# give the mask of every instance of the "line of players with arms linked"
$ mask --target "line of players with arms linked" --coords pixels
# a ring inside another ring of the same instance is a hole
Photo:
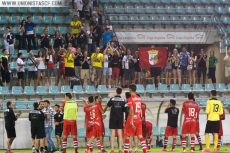
[[[124,153],[132,153],[131,137],[134,136],[135,146],[135,153],[138,153],[138,139],[140,140],[143,152],[145,153],[149,151],[153,134],[152,129],[152,123],[145,118],[146,103],[142,103],[140,95],[136,93],[136,85],[132,84],[129,87],[129,92],[125,93],[126,97],[126,101],[121,97],[122,89],[117,87],[116,95],[109,100],[105,108],[103,109],[101,104],[102,100],[101,96],[92,96],[88,97],[88,101],[84,100],[85,105],[84,107],[84,111],[86,115],[86,138],[88,138],[87,146],[84,153],[93,152],[93,141],[95,138],[98,146],[98,151],[103,153],[106,152],[104,148],[104,142],[105,130],[103,120],[106,116],[102,115],[106,112],[108,107],[111,107],[110,114],[109,126],[111,134],[111,153],[114,153],[114,135],[118,136],[118,143],[119,153],[122,153],[122,142],[124,145]],[[191,139],[191,146],[190,151],[193,152],[195,143],[195,134],[200,144],[200,149],[204,152],[209,152],[209,133],[214,133],[214,151],[218,150],[221,143],[221,137],[223,133],[221,120],[225,118],[221,102],[216,99],[216,90],[211,90],[211,99],[207,101],[206,113],[208,117],[205,132],[205,137],[206,149],[203,150],[200,136],[199,135],[199,113],[200,109],[194,98],[194,94],[192,92],[188,93],[188,101],[183,103],[182,111],[184,114],[184,120],[182,128],[182,142],[183,152],[186,152],[186,135],[190,133]],[[72,96],[71,93],[65,93],[65,102],[63,102],[61,110],[64,114],[63,117],[64,121],[59,120],[59,127],[55,119],[54,121],[56,125],[55,134],[61,138],[62,132],[63,129],[63,138],[62,143],[63,153],[66,153],[68,135],[72,135],[75,149],[75,153],[78,153],[77,126],[76,119],[77,121],[78,103],[72,100]],[[178,121],[179,109],[175,106],[177,101],[171,99],[165,111],[168,115],[168,123],[165,131],[164,148],[162,151],[167,151],[168,136],[173,136],[173,140],[172,151],[175,151],[176,141],[176,136],[178,136]],[[31,123],[33,117],[34,121],[42,118],[36,117],[36,112],[44,113],[40,110],[37,102],[34,102],[34,107],[36,111],[32,110],[29,114]],[[38,143],[42,137],[40,129],[32,129],[32,122],[31,125],[32,143],[36,137]],[[36,144],[36,151],[39,153],[39,143]],[[55,110],[60,114],[59,107]]]

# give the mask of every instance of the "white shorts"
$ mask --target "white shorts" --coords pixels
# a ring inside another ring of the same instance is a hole
[[[10,55],[14,54],[14,46],[12,45],[9,45],[5,46],[6,51],[7,49],[8,55]]]
[[[230,67],[225,66],[225,77],[229,77],[230,75]]]

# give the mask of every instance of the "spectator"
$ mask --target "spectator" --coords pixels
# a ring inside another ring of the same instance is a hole
[[[97,30],[96,31],[99,36],[99,38],[101,38],[101,27],[97,21],[96,22],[96,17],[94,16],[92,16],[92,20],[90,21],[90,25],[88,26],[93,26],[93,30]],[[97,47],[99,47],[100,40],[101,39],[96,39]]]
[[[192,81],[193,79],[193,84],[197,83],[196,82],[195,73],[196,75],[195,71],[196,73],[196,66],[197,56],[194,55],[194,48],[193,50],[192,48],[191,53],[192,54],[188,55],[188,61],[189,65],[193,66],[192,67],[192,68],[193,69],[188,71],[189,77],[190,86],[192,86]]]
[[[145,87],[147,84],[146,76],[147,68],[141,68],[141,75],[140,73],[141,85],[142,83]]]
[[[99,84],[100,80],[100,78],[102,70],[102,63],[104,59],[103,53],[102,55],[100,52],[100,48],[98,47],[96,47],[96,53],[94,53],[91,55],[92,69],[92,74],[91,78],[92,80],[91,85],[94,85],[95,74],[97,79],[97,84]]]
[[[75,11],[77,12],[78,11],[80,19],[81,21],[84,16],[83,4],[83,0],[74,0],[75,4],[76,4],[75,7]]]
[[[198,84],[200,84],[201,72],[203,75],[203,87],[206,81],[206,75],[207,69],[206,67],[207,57],[204,53],[204,51],[205,50],[201,49],[201,54],[199,54],[197,58],[198,60],[198,67],[197,72],[198,80]]]
[[[45,48],[46,50],[46,56],[45,56],[47,68],[47,74],[48,78],[49,86],[51,86],[51,77],[50,79],[52,72],[55,77],[55,85],[57,85],[57,80],[58,76],[57,75],[57,71],[56,67],[54,63],[54,58],[55,52],[53,48],[53,44],[52,46],[52,50]]]
[[[75,76],[74,65],[74,60],[75,56],[74,53],[72,53],[71,47],[69,47],[67,53],[64,53],[65,67],[65,75],[67,83],[67,85],[70,85],[70,77],[74,77]]]
[[[59,67],[58,72],[57,85],[58,87],[59,80],[63,75],[63,85],[67,85],[66,84],[65,78],[66,80],[65,73],[65,64],[64,55],[66,52],[64,48],[64,44],[62,49],[60,46],[59,51],[58,53],[57,53],[59,61]]]
[[[135,58],[137,62],[134,64],[135,70],[135,80],[137,77],[137,84],[140,84],[140,76],[141,70],[139,64],[139,53],[137,50],[135,53]]]
[[[116,79],[115,84],[115,88],[118,88],[119,79],[120,67],[121,63],[120,58],[120,54],[118,50],[115,50],[113,55],[112,58],[112,62],[111,60],[112,64],[112,79],[115,79]],[[112,86],[113,84],[113,80],[112,81]]]
[[[7,85],[10,89],[9,82],[10,84],[10,80],[9,65],[8,61],[7,50],[5,49],[2,50],[2,55],[0,55],[0,60],[1,72],[3,85],[2,83],[1,86],[5,85],[5,81],[6,83],[6,87]]]
[[[15,41],[15,37],[10,31],[10,27],[6,27],[6,34],[3,35],[5,48],[7,50],[9,57],[8,63],[9,61],[9,63],[11,62],[12,54],[14,54],[14,47]]]
[[[224,59],[223,59],[225,63],[225,77],[227,77],[227,86],[230,82],[230,50],[228,50],[228,55],[226,55]]]
[[[75,50],[77,49],[73,47],[71,42],[70,44],[69,42],[68,47],[68,49],[72,50],[70,51],[75,54],[77,51]]]
[[[41,50],[44,56],[46,53],[46,48],[49,48],[49,42],[51,39],[50,40],[50,35],[48,33],[47,29],[45,29],[44,28],[43,33],[40,37],[41,46],[40,47],[40,52]]]
[[[22,59],[23,58],[23,54],[22,53],[18,53],[17,65],[17,69],[18,81],[19,86],[22,87],[22,83],[21,83],[24,78],[25,69],[24,71],[25,64]]]
[[[83,26],[82,26],[80,31],[79,32],[76,36],[78,44],[77,46],[81,48],[83,50],[85,50],[86,41],[87,39],[85,38],[89,37],[88,33],[85,31]]]
[[[180,52],[181,60],[182,68],[181,69],[182,83],[184,82],[184,79],[186,79],[185,83],[187,83],[188,79],[189,81],[188,76],[188,72],[187,68],[188,64],[188,55],[190,55],[190,54],[187,50],[186,52],[186,47],[182,47],[182,52]],[[186,77],[188,78],[185,78]]]
[[[96,18],[96,20],[101,27],[102,23],[102,19],[103,13],[99,10],[99,6],[98,5],[95,7],[95,11],[92,12],[92,16],[95,16]]]
[[[30,82],[32,77],[34,80],[34,87],[36,90],[37,84],[37,79],[38,73],[37,66],[38,62],[37,64],[37,57],[36,59],[33,52],[31,52],[29,53],[28,66],[28,86],[30,86]]]
[[[211,79],[214,86],[215,88],[216,84],[216,76],[215,78],[216,65],[219,61],[214,55],[214,51],[212,50],[210,51],[209,64],[209,74]]]
[[[96,39],[98,39],[98,35],[96,31],[97,30],[93,30],[93,26],[90,26],[90,30],[87,31],[88,37],[89,35],[88,40],[88,49],[89,55],[90,57],[92,53],[94,53],[96,46]]]
[[[110,29],[108,28],[105,30],[107,31],[102,34],[102,38],[101,42],[103,46],[103,50],[104,48],[105,50],[106,46],[111,39],[111,38],[113,35],[110,31]]]
[[[120,57],[120,64],[121,62],[120,67],[120,71],[119,75],[121,79],[120,80],[122,88],[125,86],[124,83],[124,70],[122,66],[122,62],[123,58],[126,54],[126,49],[123,44],[121,44],[121,48],[119,49]]]
[[[74,17],[74,21],[71,21],[70,26],[72,29],[73,36],[74,35],[76,35],[80,30],[80,28],[82,25],[81,21],[78,20],[78,16],[76,14]]]
[[[19,25],[18,31],[19,37],[20,35],[19,41],[18,50],[25,49],[26,37],[26,21],[24,20],[22,20],[21,25]]]
[[[105,19],[105,24],[103,26],[103,32],[106,32],[107,27],[108,28],[112,31],[113,31],[113,28],[111,24],[110,26],[109,19]]]
[[[75,60],[74,61],[75,75],[77,78],[80,78],[81,74],[80,76],[81,68],[81,60],[82,56],[83,56],[81,52],[81,48],[79,47],[78,46],[77,51],[75,54],[75,59],[74,57]]]
[[[122,62],[122,68],[124,69],[125,79],[125,88],[128,88],[129,80],[131,80],[131,81],[134,85],[135,81],[135,72],[134,65],[137,61],[131,54],[131,50],[129,49],[127,49],[127,55],[124,55]]]
[[[57,63],[58,59],[58,52],[60,51],[60,47],[62,47],[62,40],[64,40],[64,38],[59,31],[56,31],[54,37],[53,35],[54,47],[55,54],[54,59],[55,57],[54,62]]]
[[[118,43],[116,36],[112,36],[111,39],[110,44],[113,43],[114,43],[114,46],[111,47],[118,48],[120,47],[119,41]]]
[[[90,20],[91,15],[91,11],[88,4],[87,4],[84,11],[85,11],[85,24],[88,24]]]
[[[37,62],[38,66],[38,74],[37,85],[41,85],[40,80],[41,75],[42,77],[42,86],[45,86],[45,78],[46,72],[45,61],[45,57],[43,57],[43,55],[41,51],[39,51],[38,54]]]
[[[84,51],[84,55],[80,58],[82,59],[80,59],[82,68],[81,69],[81,83],[84,88],[84,79],[86,76],[87,81],[87,85],[91,84],[90,83],[90,68],[91,60],[89,56],[88,57],[88,52],[86,51]]]
[[[172,68],[173,74],[174,84],[178,84],[176,83],[177,81],[177,77],[178,79],[179,88],[181,85],[181,71],[180,69],[181,57],[178,53],[178,50],[176,49],[173,50],[172,61]]]
[[[108,88],[111,88],[111,84],[112,68],[112,64],[111,59],[112,61],[112,55],[110,53],[110,48],[107,46],[103,53],[104,57],[104,64],[103,77],[104,85],[107,85],[106,80],[107,74],[108,76]]]
[[[156,84],[155,80],[157,77],[158,85],[161,84],[160,79],[161,72],[161,68],[159,67],[153,67],[155,68],[150,68],[150,71],[152,79],[153,84]]]
[[[34,50],[36,50],[36,44],[35,40],[36,36],[36,31],[35,26],[33,22],[31,22],[31,18],[29,15],[27,18],[26,28],[27,34],[26,32],[27,36],[26,35],[27,39],[29,52],[31,49],[31,42],[32,40]]]
[[[168,52],[167,59],[166,73],[165,82],[168,87],[170,86],[171,82],[172,67],[172,56],[171,52]]]
[[[72,34],[74,33],[69,34],[71,33],[66,33],[65,38],[67,46],[66,47],[66,48],[70,47],[68,46],[70,42],[74,48],[75,46],[75,39],[76,39],[75,35]]]

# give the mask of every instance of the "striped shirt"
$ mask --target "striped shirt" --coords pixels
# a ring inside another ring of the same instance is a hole
[[[44,115],[50,115],[50,119],[45,119],[45,125],[43,126],[48,127],[53,127],[54,119],[55,112],[54,111],[51,106],[47,108],[44,113],[46,114]]]

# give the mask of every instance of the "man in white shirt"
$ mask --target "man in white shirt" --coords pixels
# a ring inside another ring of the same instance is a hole
[[[104,57],[104,64],[103,77],[104,85],[106,85],[106,77],[108,74],[108,88],[111,88],[111,83],[112,85],[111,81],[112,71],[112,62],[111,64],[112,59],[112,55],[110,53],[111,50],[109,46],[107,44],[107,46],[103,53]]]
[[[5,48],[7,50],[9,57],[8,63],[9,61],[9,63],[11,62],[12,54],[14,54],[14,47],[15,41],[15,37],[10,31],[10,27],[6,27],[6,32],[3,36],[4,40]]]
[[[230,50],[228,50],[228,55],[226,55],[224,59],[223,59],[225,63],[225,77],[227,77],[227,86],[230,82]]]
[[[24,68],[25,64],[22,59],[23,58],[23,54],[19,52],[18,55],[17,64],[17,68],[18,82],[19,86],[22,87],[22,84],[21,83],[24,78],[24,74],[25,72]]]
[[[37,79],[38,75],[37,68],[37,57],[36,59],[33,52],[30,52],[30,53],[28,61],[28,86],[30,86],[30,82],[32,77],[34,80],[34,87],[36,90],[37,84]]]

